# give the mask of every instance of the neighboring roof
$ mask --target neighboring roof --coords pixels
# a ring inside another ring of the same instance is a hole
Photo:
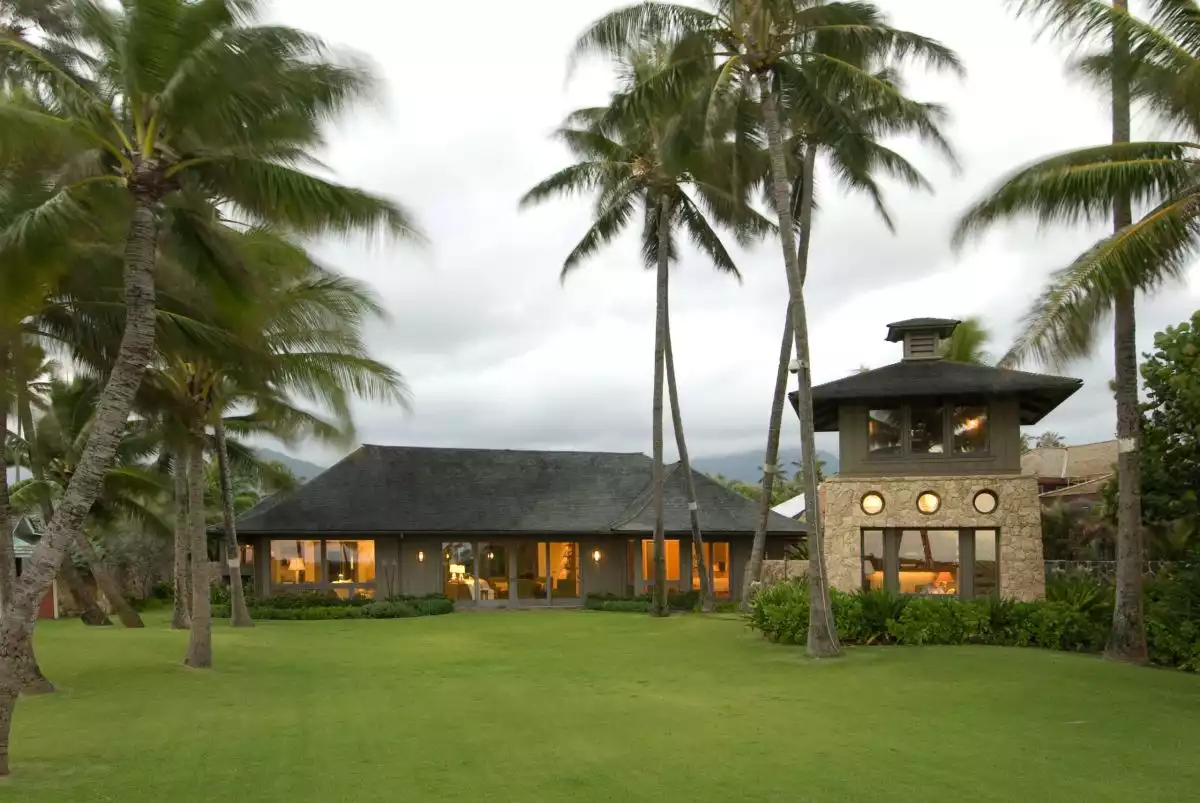
[[[1076,496],[1100,494],[1105,486],[1115,474],[1111,473],[1094,479],[1060,488],[1039,495],[1043,499],[1052,498],[1067,498]]]
[[[14,557],[18,559],[28,559],[32,557],[34,549],[34,544],[14,534],[13,539]]]
[[[652,532],[651,458],[638,454],[457,449],[365,446],[287,495],[277,495],[238,517],[238,533],[304,534],[309,533],[497,533],[562,534]],[[698,472],[693,472],[703,532],[753,534],[757,518],[756,504]],[[666,529],[675,533],[691,529],[683,475],[677,466],[670,468],[666,483]],[[772,516],[770,531],[803,532],[803,526],[782,517]]]
[[[796,519],[805,513],[806,509],[805,500],[805,494],[801,493],[771,508],[773,512],[790,519]]]
[[[901,342],[905,332],[914,331],[934,331],[940,338],[948,338],[962,321],[953,319],[935,318],[914,318],[888,324],[888,334],[886,338],[889,342]]]
[[[907,398],[938,396],[979,397],[1009,396],[1018,398],[1020,408],[1020,424],[1034,424],[1082,387],[1082,380],[939,359],[900,362],[814,387],[813,396],[817,430],[836,431],[838,427],[837,407],[846,402],[884,402]],[[794,391],[790,396],[793,406],[797,405],[797,396]]]
[[[14,522],[12,534],[14,553],[14,557],[18,559],[27,559],[32,557],[34,547],[40,535],[38,523],[27,516],[22,516]]]
[[[1052,448],[1034,449],[1021,456],[1022,472],[1040,477],[1078,481],[1111,475],[1118,458],[1117,440],[1109,440],[1095,443]]]

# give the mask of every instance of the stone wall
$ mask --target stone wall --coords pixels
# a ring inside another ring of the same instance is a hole
[[[1003,596],[1027,601],[1044,596],[1045,577],[1042,550],[1040,508],[1035,477],[1002,474],[998,476],[869,478],[835,477],[826,482],[827,500],[825,511],[825,557],[830,586],[847,591],[860,589],[862,580],[861,533],[862,529],[905,528],[957,529],[962,528],[998,529],[1000,534],[1000,590]],[[1000,504],[992,514],[980,514],[973,508],[974,495],[981,490],[992,490],[997,496]],[[934,491],[941,499],[941,508],[932,515],[921,514],[916,507],[917,497],[927,491]],[[863,513],[860,504],[862,497],[870,491],[881,493],[885,503],[884,511],[874,516]]]
[[[809,562],[805,560],[764,560],[762,564],[761,584],[767,586],[807,576]]]

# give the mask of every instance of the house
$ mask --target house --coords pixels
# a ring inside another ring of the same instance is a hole
[[[461,603],[480,607],[578,605],[587,593],[635,594],[653,589],[652,460],[640,454],[490,450],[372,446],[368,444],[287,495],[272,497],[239,517],[237,527],[242,556],[260,596],[303,590],[347,596],[443,593]],[[757,505],[698,472],[692,473],[716,595],[729,598],[739,591],[757,520]],[[682,468],[669,465],[666,478],[667,579],[672,590],[697,589],[700,580],[693,564],[689,511]],[[767,541],[775,546],[801,538],[803,525],[773,514]]]
[[[824,553],[830,585],[839,589],[888,588],[907,594],[950,594],[966,597],[992,594],[1026,600],[1045,594],[1038,479],[1022,471],[1020,428],[1040,421],[1081,387],[1081,380],[943,360],[940,345],[959,324],[952,319],[920,318],[889,324],[887,341],[903,344],[903,359],[896,363],[813,388],[816,429],[840,433],[840,475],[825,481]]]
[[[1061,447],[1033,449],[1022,456],[1022,472],[1037,477],[1040,495],[1044,504],[1063,502],[1090,507],[1100,501],[1104,487],[1115,474],[1118,457],[1117,441],[1110,440],[1096,443]]]
[[[40,537],[40,533],[34,521],[28,517],[22,516],[16,520],[12,534],[13,551],[15,559],[17,577],[21,576],[26,562],[32,557],[36,542]],[[57,582],[54,582],[39,604],[38,619],[56,619],[59,606]]]

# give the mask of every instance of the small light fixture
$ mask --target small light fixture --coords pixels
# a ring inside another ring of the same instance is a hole
[[[490,550],[487,553],[487,558],[490,560],[494,559],[494,552]]]
[[[998,508],[998,498],[995,492],[988,490],[982,490],[976,494],[973,500],[973,505],[976,511],[985,515],[993,513]]]
[[[599,563],[601,559],[602,555],[600,549],[595,549],[592,553],[592,558],[594,562]]]
[[[869,492],[862,497],[860,504],[861,509],[865,514],[873,516],[878,514],[883,511],[885,504],[884,500],[881,494],[877,492]]]
[[[417,555],[418,561],[423,563],[425,560],[425,554],[423,550],[419,550]]]
[[[926,491],[919,495],[917,502],[917,508],[921,513],[929,515],[936,513],[940,508],[940,497],[932,491]]]

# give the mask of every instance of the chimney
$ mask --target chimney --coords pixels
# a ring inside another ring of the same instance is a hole
[[[887,338],[888,342],[903,342],[903,360],[908,361],[931,360],[942,359],[941,342],[950,337],[960,322],[956,320],[935,318],[915,318],[889,324]]]

